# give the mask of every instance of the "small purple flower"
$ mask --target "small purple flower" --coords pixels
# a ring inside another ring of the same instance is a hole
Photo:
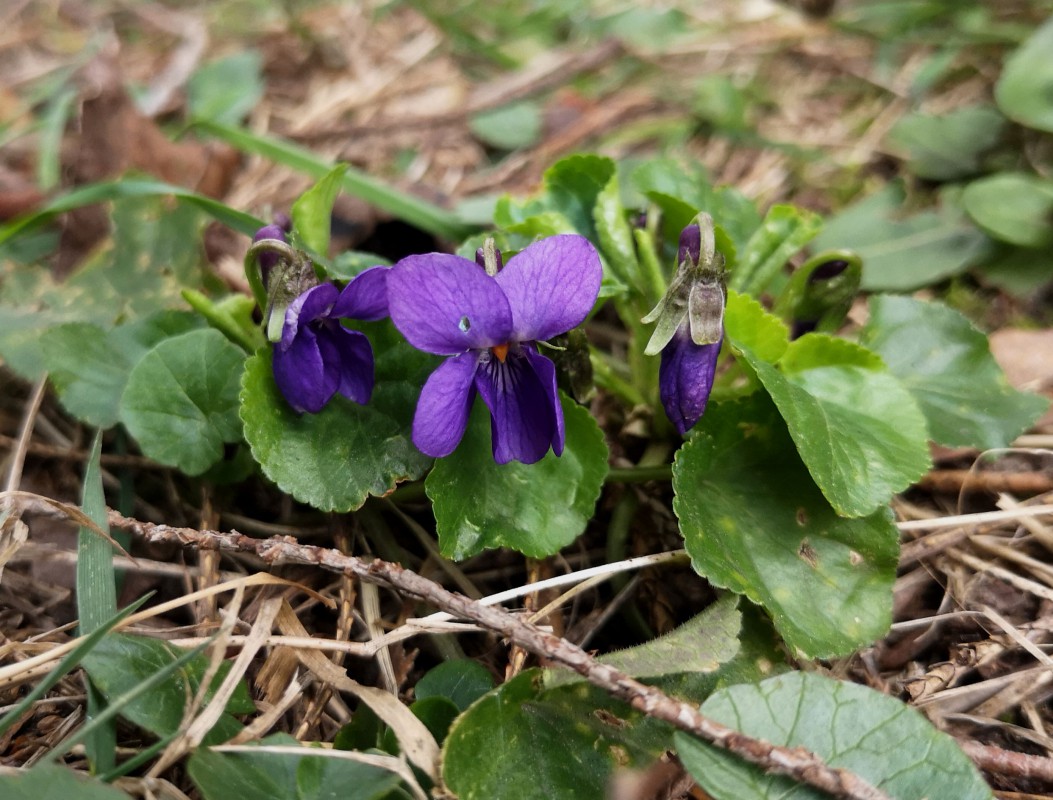
[[[424,454],[440,458],[453,452],[463,436],[476,392],[490,409],[493,457],[498,464],[516,460],[529,464],[540,460],[551,447],[557,456],[563,452],[565,433],[553,362],[538,352],[536,343],[566,332],[583,321],[597,299],[603,271],[595,248],[581,235],[562,235],[539,240],[516,255],[499,272],[500,254],[491,248],[485,271],[476,263],[455,255],[436,253],[406,257],[394,266],[387,281],[391,319],[413,347],[448,358],[430,376],[422,389],[413,424],[413,442]]]
[[[261,253],[257,258],[264,288],[269,288],[270,273],[279,262],[280,258],[279,253],[266,251]],[[276,240],[287,244],[286,231],[276,223],[260,228],[253,237],[253,244],[265,240]]]
[[[359,274],[341,291],[333,283],[325,283],[306,290],[292,301],[286,310],[280,341],[274,345],[272,366],[276,384],[290,406],[298,412],[318,413],[337,392],[360,404],[368,402],[372,393],[374,360],[370,342],[364,334],[343,327],[339,321],[342,317],[368,321],[377,320],[387,316],[386,280],[390,271],[383,267],[373,267]]]
[[[724,335],[723,319],[726,296],[724,281],[724,257],[716,250],[713,220],[708,214],[700,214],[697,222],[686,227],[680,235],[677,271],[665,296],[642,321],[658,323],[645,352],[652,355],[661,352],[659,376],[659,393],[667,415],[683,436],[703,415],[713,386],[716,366]]]
[[[659,389],[663,407],[679,433],[683,435],[698,422],[705,410],[713,385],[717,361],[724,336],[714,343],[697,346],[691,339],[686,321],[679,327],[670,341],[662,350],[659,374]]]

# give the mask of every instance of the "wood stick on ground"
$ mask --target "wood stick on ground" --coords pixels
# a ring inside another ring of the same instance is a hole
[[[575,644],[553,635],[500,608],[488,607],[455,593],[396,564],[380,560],[366,561],[329,548],[301,544],[291,537],[256,539],[234,532],[203,531],[137,521],[110,510],[109,524],[153,542],[175,543],[199,549],[254,553],[268,564],[292,563],[314,565],[386,586],[493,631],[538,656],[563,665],[646,714],[665,721],[772,773],[787,776],[838,797],[854,800],[888,800],[887,796],[854,773],[830,766],[806,749],[777,746],[741,733],[702,715],[694,705],[680,701],[596,660]]]

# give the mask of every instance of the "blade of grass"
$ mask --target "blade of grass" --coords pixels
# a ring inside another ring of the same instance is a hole
[[[201,653],[213,643],[213,637],[174,660],[129,691],[114,699],[99,716],[89,722],[83,727],[71,734],[43,757],[40,763],[54,763],[73,747],[91,737],[103,726],[111,724],[124,707],[138,697],[169,679],[175,672]]]
[[[46,223],[61,213],[92,204],[130,197],[172,196],[201,209],[220,222],[244,234],[253,235],[264,223],[256,217],[229,207],[217,201],[181,187],[158,181],[129,178],[116,181],[92,184],[82,187],[56,198],[39,210],[0,227],[0,245],[21,233],[26,232]]]
[[[465,222],[456,214],[424,200],[398,190],[362,172],[349,167],[341,182],[344,192],[362,199],[402,220],[451,242],[458,242],[475,231],[475,227]],[[241,128],[203,120],[195,123],[195,127],[244,151],[265,157],[304,173],[318,180],[330,172],[334,165],[320,158],[307,149],[277,138],[260,136]]]
[[[58,663],[48,675],[14,707],[0,719],[0,736],[2,736],[29,707],[42,697],[79,663],[106,634],[122,621],[141,607],[152,596],[148,594],[133,603],[112,617],[86,637]]]
[[[63,135],[77,92],[70,87],[61,92],[48,103],[41,125],[37,164],[37,182],[41,189],[47,191],[56,187],[59,183],[61,166],[60,153]]]
[[[115,574],[110,543],[90,529],[82,526],[78,532],[78,554],[76,572],[76,595],[81,634],[88,634],[102,626],[117,613]],[[108,533],[107,511],[103,489],[100,462],[102,431],[97,431],[89,454],[82,491],[82,510],[100,528]],[[89,762],[96,773],[112,770],[116,762],[116,722],[101,726],[84,742]],[[105,699],[84,675],[87,700],[87,716],[89,720],[99,717],[105,706]]]

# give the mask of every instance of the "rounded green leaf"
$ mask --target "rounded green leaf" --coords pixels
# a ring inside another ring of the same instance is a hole
[[[1053,59],[1049,58],[1053,50],[1053,16],[1031,35],[1025,43],[1009,56],[995,88],[996,102],[1006,115],[1025,126],[1053,132]]]
[[[1005,118],[994,108],[984,105],[961,108],[942,115],[910,114],[900,119],[890,132],[888,140],[893,147],[905,155],[914,174],[925,179],[944,181],[975,175],[982,169],[981,157],[998,142],[1006,123]]]
[[[830,249],[852,249],[863,261],[862,287],[867,290],[904,291],[914,289],[962,272],[980,261],[990,245],[989,241],[949,199],[942,199],[940,208],[909,215],[902,214],[903,190],[894,184],[848,207],[829,220],[812,245],[815,252]]]
[[[463,711],[474,702],[493,688],[494,680],[489,670],[477,662],[469,659],[458,659],[444,662],[428,671],[415,686],[415,696],[419,700],[435,697],[447,698]]]
[[[213,328],[193,331],[163,340],[144,355],[131,371],[120,405],[119,416],[146,455],[162,463],[176,466],[188,475],[199,475],[222,458],[224,443],[239,441],[242,428],[237,416],[239,383],[244,362],[244,353]]]
[[[400,781],[396,774],[382,767],[320,753],[314,747],[302,747],[304,753],[253,751],[227,752],[199,748],[188,761],[188,772],[205,800],[329,800],[335,797],[374,800],[390,797]],[[300,742],[285,734],[275,734],[259,742],[264,746],[301,747]]]
[[[780,675],[754,685],[735,686],[713,693],[701,707],[702,714],[750,735],[778,745],[807,748],[833,767],[845,769],[858,775],[895,800],[914,800],[918,798],[953,798],[957,800],[989,800],[993,795],[978,770],[960,750],[952,737],[936,729],[922,714],[899,701],[861,685],[837,681],[812,673],[793,672]],[[704,789],[719,800],[819,800],[828,796],[785,777],[769,775],[722,750],[718,750],[680,731],[674,736],[681,762]]]
[[[380,496],[392,490],[399,481],[418,478],[432,461],[415,448],[407,435],[418,389],[406,383],[383,380],[378,358],[377,381],[370,404],[358,405],[337,394],[319,414],[297,414],[286,403],[274,381],[269,350],[263,349],[247,361],[241,392],[241,417],[252,454],[268,477],[296,499],[321,510],[343,512],[359,508],[370,494]]]
[[[41,800],[41,798],[75,798],[75,800],[128,800],[129,796],[122,791],[87,774],[59,764],[42,763],[34,765],[31,769],[14,770],[10,773],[0,775],[0,795],[7,800]]]
[[[1024,173],[1000,173],[969,183],[962,195],[962,202],[966,211],[978,226],[994,238],[1023,247],[1042,248],[1053,242],[1053,182]]]
[[[852,343],[825,335],[809,334],[791,343],[779,363],[782,369],[769,364],[729,335],[734,346],[751,366],[777,406],[813,479],[839,514],[852,517],[865,516],[887,504],[893,494],[904,489],[923,475],[930,465],[925,418],[909,392],[870,351]]]
[[[765,362],[776,362],[787,349],[789,334],[787,326],[776,316],[766,311],[759,302],[750,296],[729,289],[724,320],[727,337],[733,342],[748,348]]]
[[[716,404],[708,410],[695,434],[678,452],[673,470],[674,506],[694,569],[714,584],[744,595],[765,608],[788,644],[804,657],[828,657],[847,654],[881,636],[891,623],[891,591],[898,555],[898,533],[886,508],[858,520],[839,517],[810,478],[778,412],[767,397],[759,393],[741,402]]]
[[[96,427],[109,428],[117,422],[121,398],[131,370],[140,357],[165,338],[183,333],[200,326],[200,320],[185,312],[164,311],[108,331],[91,323],[71,322],[48,329],[40,338],[46,369],[64,407],[75,416]]]
[[[497,108],[474,113],[469,120],[469,128],[475,136],[485,143],[497,148],[507,150],[516,150],[532,146],[538,139],[541,133],[543,121],[540,105],[533,101],[521,101]]]
[[[577,800],[603,800],[611,776],[617,767],[646,766],[668,746],[667,731],[656,737],[657,727],[635,711],[583,682],[543,692],[540,671],[530,669],[479,700],[455,721],[444,744],[442,769],[445,784],[461,800],[548,800],[555,798],[573,798]]]
[[[991,353],[987,337],[958,312],[940,303],[922,301],[907,297],[885,295],[871,297],[869,319],[862,333],[862,343],[879,354],[916,400],[927,419],[931,438],[941,444],[954,447],[1000,448],[1006,446],[1037,419],[1049,405],[1045,397],[1013,390]]]
[[[492,453],[488,412],[481,400],[476,402],[465,435],[455,453],[438,461],[426,481],[426,491],[433,504],[442,555],[459,561],[489,548],[508,547],[534,558],[550,556],[579,537],[591,517],[608,469],[608,452],[601,430],[586,409],[561,396],[566,428],[565,450],[559,458],[551,452],[535,464],[510,463],[495,464]]]

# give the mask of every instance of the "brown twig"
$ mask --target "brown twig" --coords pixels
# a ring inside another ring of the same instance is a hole
[[[784,775],[838,797],[856,800],[886,800],[888,796],[853,773],[830,766],[806,749],[777,746],[744,734],[702,715],[696,706],[680,701],[595,659],[573,643],[549,633],[500,608],[483,606],[471,599],[455,593],[396,564],[380,560],[366,561],[333,549],[301,544],[290,536],[260,540],[234,532],[225,533],[153,524],[132,519],[110,510],[109,524],[153,542],[175,543],[200,549],[252,553],[270,565],[290,563],[312,565],[386,586],[497,633],[534,654],[564,666],[646,714],[665,721],[774,774]]]
[[[1035,779],[1053,783],[1053,759],[1004,749],[969,740],[959,740],[960,747],[979,768],[990,773],[1017,778]]]
[[[964,490],[971,492],[985,491],[993,493],[1006,492],[1016,495],[1028,496],[1042,494],[1053,491],[1053,476],[1044,471],[1010,472],[991,470],[946,469],[931,471],[918,482],[919,487],[933,492],[957,494]]]

